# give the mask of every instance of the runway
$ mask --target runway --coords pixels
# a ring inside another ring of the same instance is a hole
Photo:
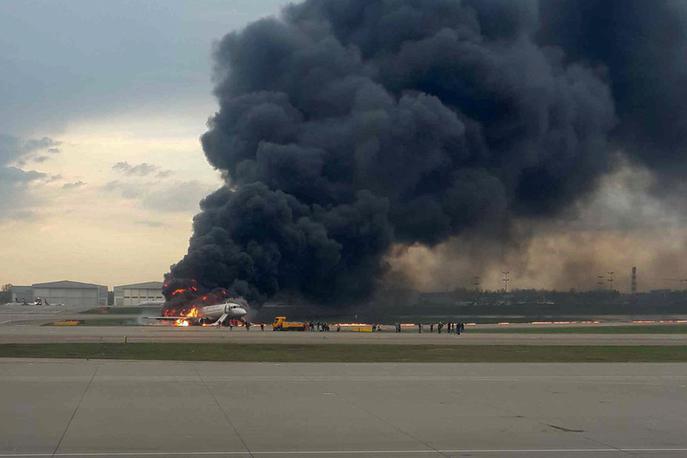
[[[610,456],[672,457],[686,456],[687,364],[311,364],[21,360],[0,360],[0,457],[41,456],[141,456],[320,456],[324,457],[435,456],[526,456],[549,457]]]
[[[253,328],[249,333],[241,328],[207,328],[198,327],[180,328],[169,326],[81,326],[71,327],[24,325],[0,325],[0,343],[109,342],[107,343],[136,342],[200,342],[302,344],[373,344],[456,345],[673,345],[687,345],[687,334],[500,334],[472,333],[468,331],[462,335],[429,333],[405,332],[398,334],[391,332],[368,333],[350,332],[273,332],[267,326],[265,331]]]
[[[502,333],[473,333],[469,325],[463,335],[430,333],[427,325],[421,335],[415,327],[404,328],[404,332],[399,334],[392,331],[393,326],[387,326],[386,332],[374,333],[344,332],[272,332],[270,324],[265,326],[265,332],[255,325],[249,333],[242,328],[236,329],[200,327],[179,328],[162,325],[140,315],[131,315],[86,313],[89,307],[4,305],[0,309],[0,343],[51,343],[102,342],[106,343],[137,342],[199,342],[298,344],[351,344],[478,345],[687,345],[687,334],[619,334],[613,333],[585,334],[562,333],[546,334]],[[132,321],[150,324],[146,326],[41,326],[47,323],[69,319],[82,320],[96,319],[101,321],[128,319]],[[687,316],[674,316],[668,317],[615,317],[616,321],[605,322],[598,326],[612,326],[632,324],[631,320],[642,318],[641,323],[656,323],[660,320],[687,320]],[[531,324],[511,323],[509,328],[527,327]],[[503,327],[495,324],[480,324],[479,328],[490,328]],[[590,326],[584,323],[564,324],[569,327]],[[142,314],[155,315],[157,310],[142,310]],[[638,327],[644,324],[635,323]]]

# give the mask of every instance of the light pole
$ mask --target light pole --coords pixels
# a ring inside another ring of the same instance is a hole
[[[603,290],[604,282],[606,279],[606,277],[602,275],[598,275],[597,278],[597,283],[596,283],[599,290]]]
[[[613,291],[614,272],[612,271],[608,272],[607,271],[608,276],[609,290],[612,291]]]
[[[473,282],[472,284],[476,292],[480,292],[481,281],[480,276],[474,276],[473,278]]]

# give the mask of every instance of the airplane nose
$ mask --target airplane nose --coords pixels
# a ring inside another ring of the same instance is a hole
[[[237,314],[242,316],[247,314],[247,312],[245,308],[236,308],[235,311]]]

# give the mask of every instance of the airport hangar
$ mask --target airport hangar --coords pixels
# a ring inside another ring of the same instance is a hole
[[[34,302],[34,297],[33,290],[32,286],[21,286],[13,285],[10,290],[11,298],[11,302]]]
[[[47,300],[49,304],[63,304],[73,306],[107,306],[108,296],[108,286],[63,280],[55,282],[37,283],[32,285],[33,297]]]
[[[163,286],[162,282],[157,282],[153,281],[126,285],[114,286],[114,306],[135,306],[150,302],[158,302],[165,301],[161,291]]]

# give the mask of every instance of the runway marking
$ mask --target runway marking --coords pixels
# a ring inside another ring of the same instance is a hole
[[[95,378],[99,368],[96,366],[89,380],[80,396],[78,401],[68,421],[66,426],[61,435],[51,455],[54,456],[59,449],[79,409],[82,403],[85,396],[92,384]]]
[[[222,414],[228,424],[233,430],[236,435],[247,452],[246,454],[252,458],[254,456],[243,438],[240,434],[238,429],[231,419],[229,415],[223,407],[211,389],[207,382],[198,371],[197,365],[194,365],[193,368],[196,375],[201,382],[205,388],[207,392],[214,401],[217,407]]]
[[[267,451],[176,451],[154,452],[90,452],[28,453],[0,453],[0,458],[45,457],[57,456],[70,457],[93,456],[181,456],[234,456],[287,455],[352,455],[369,454],[373,455],[414,454],[470,453],[477,454],[504,454],[567,453],[632,453],[687,452],[687,447],[683,448],[590,448],[568,449],[457,449],[435,450],[429,449],[407,450],[307,450]]]

